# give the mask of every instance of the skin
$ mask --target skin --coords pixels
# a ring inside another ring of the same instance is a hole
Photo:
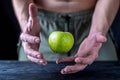
[[[28,59],[36,63],[46,65],[47,63],[47,62],[44,57],[44,55],[40,52],[38,51],[40,43],[40,34],[39,36],[40,30],[40,26],[39,22],[37,18],[37,9],[39,8],[47,10],[56,12],[60,12],[64,13],[73,12],[91,9],[95,9],[92,19],[92,22],[90,32],[88,36],[88,37],[85,38],[79,47],[78,51],[75,56],[67,57],[56,60],[57,65],[58,64],[62,62],[74,62],[77,64],[73,65],[69,65],[64,68],[61,70],[61,74],[68,74],[75,73],[84,69],[95,61],[98,56],[98,52],[104,42],[106,42],[106,35],[114,19],[119,7],[119,0],[34,0],[36,1],[30,0],[12,0],[15,13],[21,27],[22,32],[20,36],[21,41],[22,39],[22,43],[26,56],[27,54]]]

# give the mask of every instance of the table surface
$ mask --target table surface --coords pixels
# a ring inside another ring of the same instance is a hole
[[[55,62],[49,62],[47,66],[40,65],[32,62],[27,62],[11,61],[0,61],[0,80],[120,80],[120,62],[107,61],[105,62],[98,62],[98,61],[93,63],[93,64],[89,66],[84,70],[74,74],[64,75],[60,74],[60,70],[66,66],[67,65],[71,65],[74,63],[67,63],[55,64]]]

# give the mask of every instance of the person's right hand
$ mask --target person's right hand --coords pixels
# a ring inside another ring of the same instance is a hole
[[[47,62],[44,58],[42,53],[37,50],[39,50],[40,40],[40,26],[39,22],[37,18],[37,8],[32,2],[29,6],[29,18],[27,23],[24,27],[24,29],[20,36],[21,42],[22,40],[22,45],[24,49],[25,54],[26,54],[28,59],[33,62],[40,64],[46,65],[47,63]]]

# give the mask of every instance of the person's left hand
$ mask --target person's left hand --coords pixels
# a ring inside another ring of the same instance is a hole
[[[105,40],[107,40],[105,36],[104,36],[100,33],[94,33],[90,35],[81,43],[81,44],[76,55],[72,57],[73,56],[69,57],[61,58],[57,60],[56,61],[57,64],[63,62],[74,62],[77,64],[73,65],[69,65],[64,68],[61,70],[61,74],[69,74],[78,72],[86,68],[88,64],[89,65],[92,64],[96,59],[98,56],[99,49],[101,48],[102,44],[103,43],[107,41]]]

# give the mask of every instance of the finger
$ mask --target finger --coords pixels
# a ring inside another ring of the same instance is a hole
[[[37,18],[37,15],[38,11],[36,5],[34,3],[30,3],[29,8],[29,14],[32,19]]]
[[[21,33],[20,38],[22,41],[27,42],[34,44],[36,43],[40,43],[40,38],[35,36],[30,35],[25,33]]]
[[[87,67],[87,65],[80,64],[76,64],[72,66],[67,66],[61,70],[61,74],[68,74],[75,73],[81,71]]]
[[[43,57],[42,53],[37,50],[36,48],[32,48],[31,45],[30,46],[27,42],[23,42],[22,44],[26,55],[28,55],[38,58],[43,58]]]
[[[58,58],[60,59],[56,60],[56,62],[57,64],[63,62],[69,62],[74,61],[75,58],[72,56],[70,57]]]
[[[93,55],[89,55],[85,57],[83,57],[79,56],[75,58],[75,62],[78,64],[85,64],[89,65],[93,63],[96,59],[98,56],[97,54],[91,54]]]
[[[32,47],[26,42],[24,42],[22,43],[25,53],[31,61],[38,63],[40,63],[44,65],[48,64],[47,63],[47,62],[44,58],[43,54],[35,49],[34,48],[30,48]],[[39,61],[38,62],[38,60],[39,60]]]
[[[42,59],[43,59],[43,57],[42,53],[39,52],[32,49],[28,49],[26,50],[25,51],[26,55],[29,55],[35,58]]]
[[[27,55],[27,58],[31,61],[39,64],[46,65],[47,65],[47,61],[44,59],[38,59],[31,56]]]

